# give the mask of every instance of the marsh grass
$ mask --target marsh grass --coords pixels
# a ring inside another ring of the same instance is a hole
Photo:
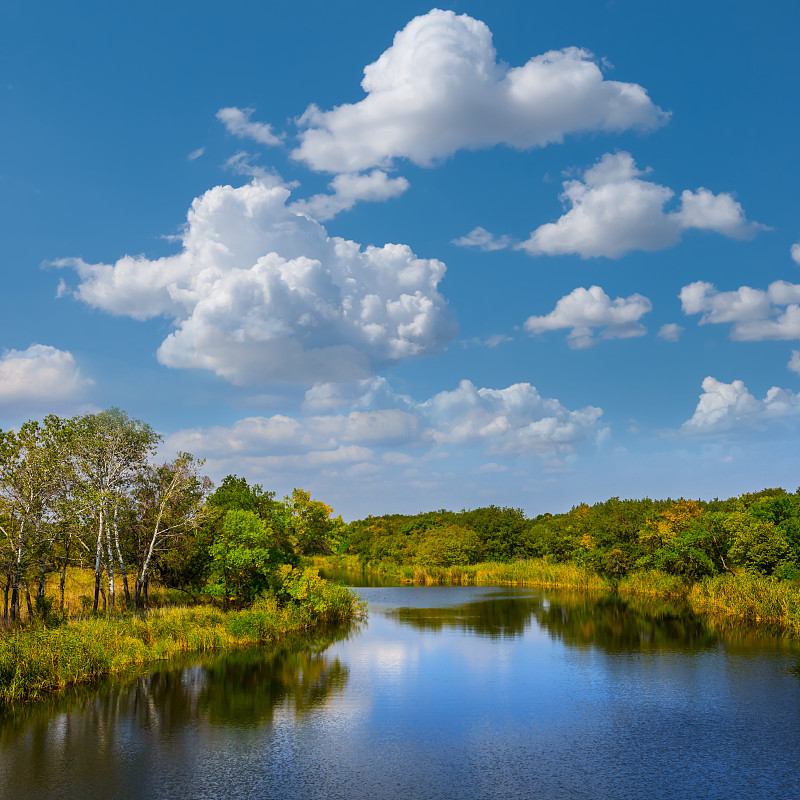
[[[601,577],[578,564],[550,562],[545,559],[533,559],[510,562],[485,562],[472,565],[463,565],[447,567],[438,567],[430,565],[399,565],[391,562],[363,563],[354,555],[339,555],[328,557],[318,557],[315,561],[315,566],[368,572],[386,576],[407,583],[426,585],[466,585],[495,584],[573,588],[585,590],[601,590],[609,588],[610,584]]]
[[[257,644],[272,644],[289,635],[302,634],[333,623],[348,621],[363,615],[365,605],[346,589],[308,576],[297,594],[306,593],[282,603],[273,597],[260,598],[251,608],[226,613],[209,605],[158,608],[143,614],[124,613],[79,617],[52,628],[38,623],[19,628],[0,636],[0,706],[29,701],[71,685],[90,682],[100,677],[125,670],[131,665],[168,659],[180,653],[239,648]]]
[[[795,636],[800,636],[800,583],[747,573],[706,578],[695,584],[688,593],[688,601],[695,611],[718,615],[722,614],[757,623],[766,623],[779,626]]]
[[[648,570],[629,573],[619,580],[616,587],[619,594],[624,596],[628,595],[664,598],[685,598],[691,587],[680,578],[658,570]]]

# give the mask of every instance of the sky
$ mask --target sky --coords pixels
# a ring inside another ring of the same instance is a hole
[[[520,507],[532,516],[616,497],[725,497],[778,485],[794,492],[800,482],[800,207],[797,200],[800,75],[795,59],[800,7],[786,0],[765,5],[717,0],[655,4],[623,0],[566,0],[375,4],[354,0],[293,4],[229,2],[45,3],[4,3],[0,16],[0,428],[51,413],[67,416],[116,406],[162,433],[161,459],[191,451],[214,481],[235,473],[281,496],[303,487],[347,518],[493,505]]]

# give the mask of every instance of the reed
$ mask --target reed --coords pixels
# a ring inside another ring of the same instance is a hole
[[[658,570],[649,570],[629,573],[620,580],[617,585],[617,592],[621,595],[646,596],[665,598],[684,598],[691,588],[681,578]]]
[[[121,614],[74,619],[54,628],[35,625],[16,629],[0,637],[0,706],[32,700],[74,684],[91,682],[102,676],[121,671],[135,664],[168,659],[182,652],[229,649],[274,642],[290,634],[307,632],[334,623],[355,619],[363,613],[364,605],[345,588],[324,582],[310,575],[299,583],[298,596],[280,604],[274,597],[261,598],[251,608],[225,613],[209,605],[155,609],[143,615]]]
[[[800,635],[800,583],[747,573],[704,578],[693,586],[688,595],[688,601],[694,610],[712,614],[721,614],[737,617],[751,622],[775,624],[796,636]]]
[[[353,556],[337,556],[315,559],[316,566],[361,570],[382,575],[405,582],[426,585],[459,585],[496,584],[555,587],[567,587],[594,590],[608,589],[610,584],[597,574],[579,564],[568,562],[552,562],[545,559],[532,559],[509,562],[485,562],[472,565],[461,565],[442,567],[423,564],[415,565],[400,565],[389,562],[372,562],[365,564]]]

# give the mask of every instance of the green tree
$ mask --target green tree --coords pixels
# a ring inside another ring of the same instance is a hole
[[[252,603],[254,599],[271,586],[278,566],[286,562],[286,552],[278,544],[271,528],[255,512],[243,510],[231,510],[226,512],[219,532],[210,546],[211,565],[209,583],[207,590],[210,595],[220,600],[226,610],[230,605],[243,606]]]

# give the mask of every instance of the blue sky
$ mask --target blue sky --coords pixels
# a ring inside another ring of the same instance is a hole
[[[676,2],[668,6],[619,2],[394,3],[208,4],[7,3],[0,15],[0,215],[0,260],[6,287],[0,298],[0,425],[10,427],[29,417],[119,406],[164,434],[164,457],[186,449],[203,458],[214,480],[233,471],[282,494],[299,485],[346,516],[497,504],[522,507],[532,515],[616,496],[726,496],[769,486],[797,487],[800,402],[800,215],[796,201],[799,76],[794,51],[799,13],[794,3]]]

